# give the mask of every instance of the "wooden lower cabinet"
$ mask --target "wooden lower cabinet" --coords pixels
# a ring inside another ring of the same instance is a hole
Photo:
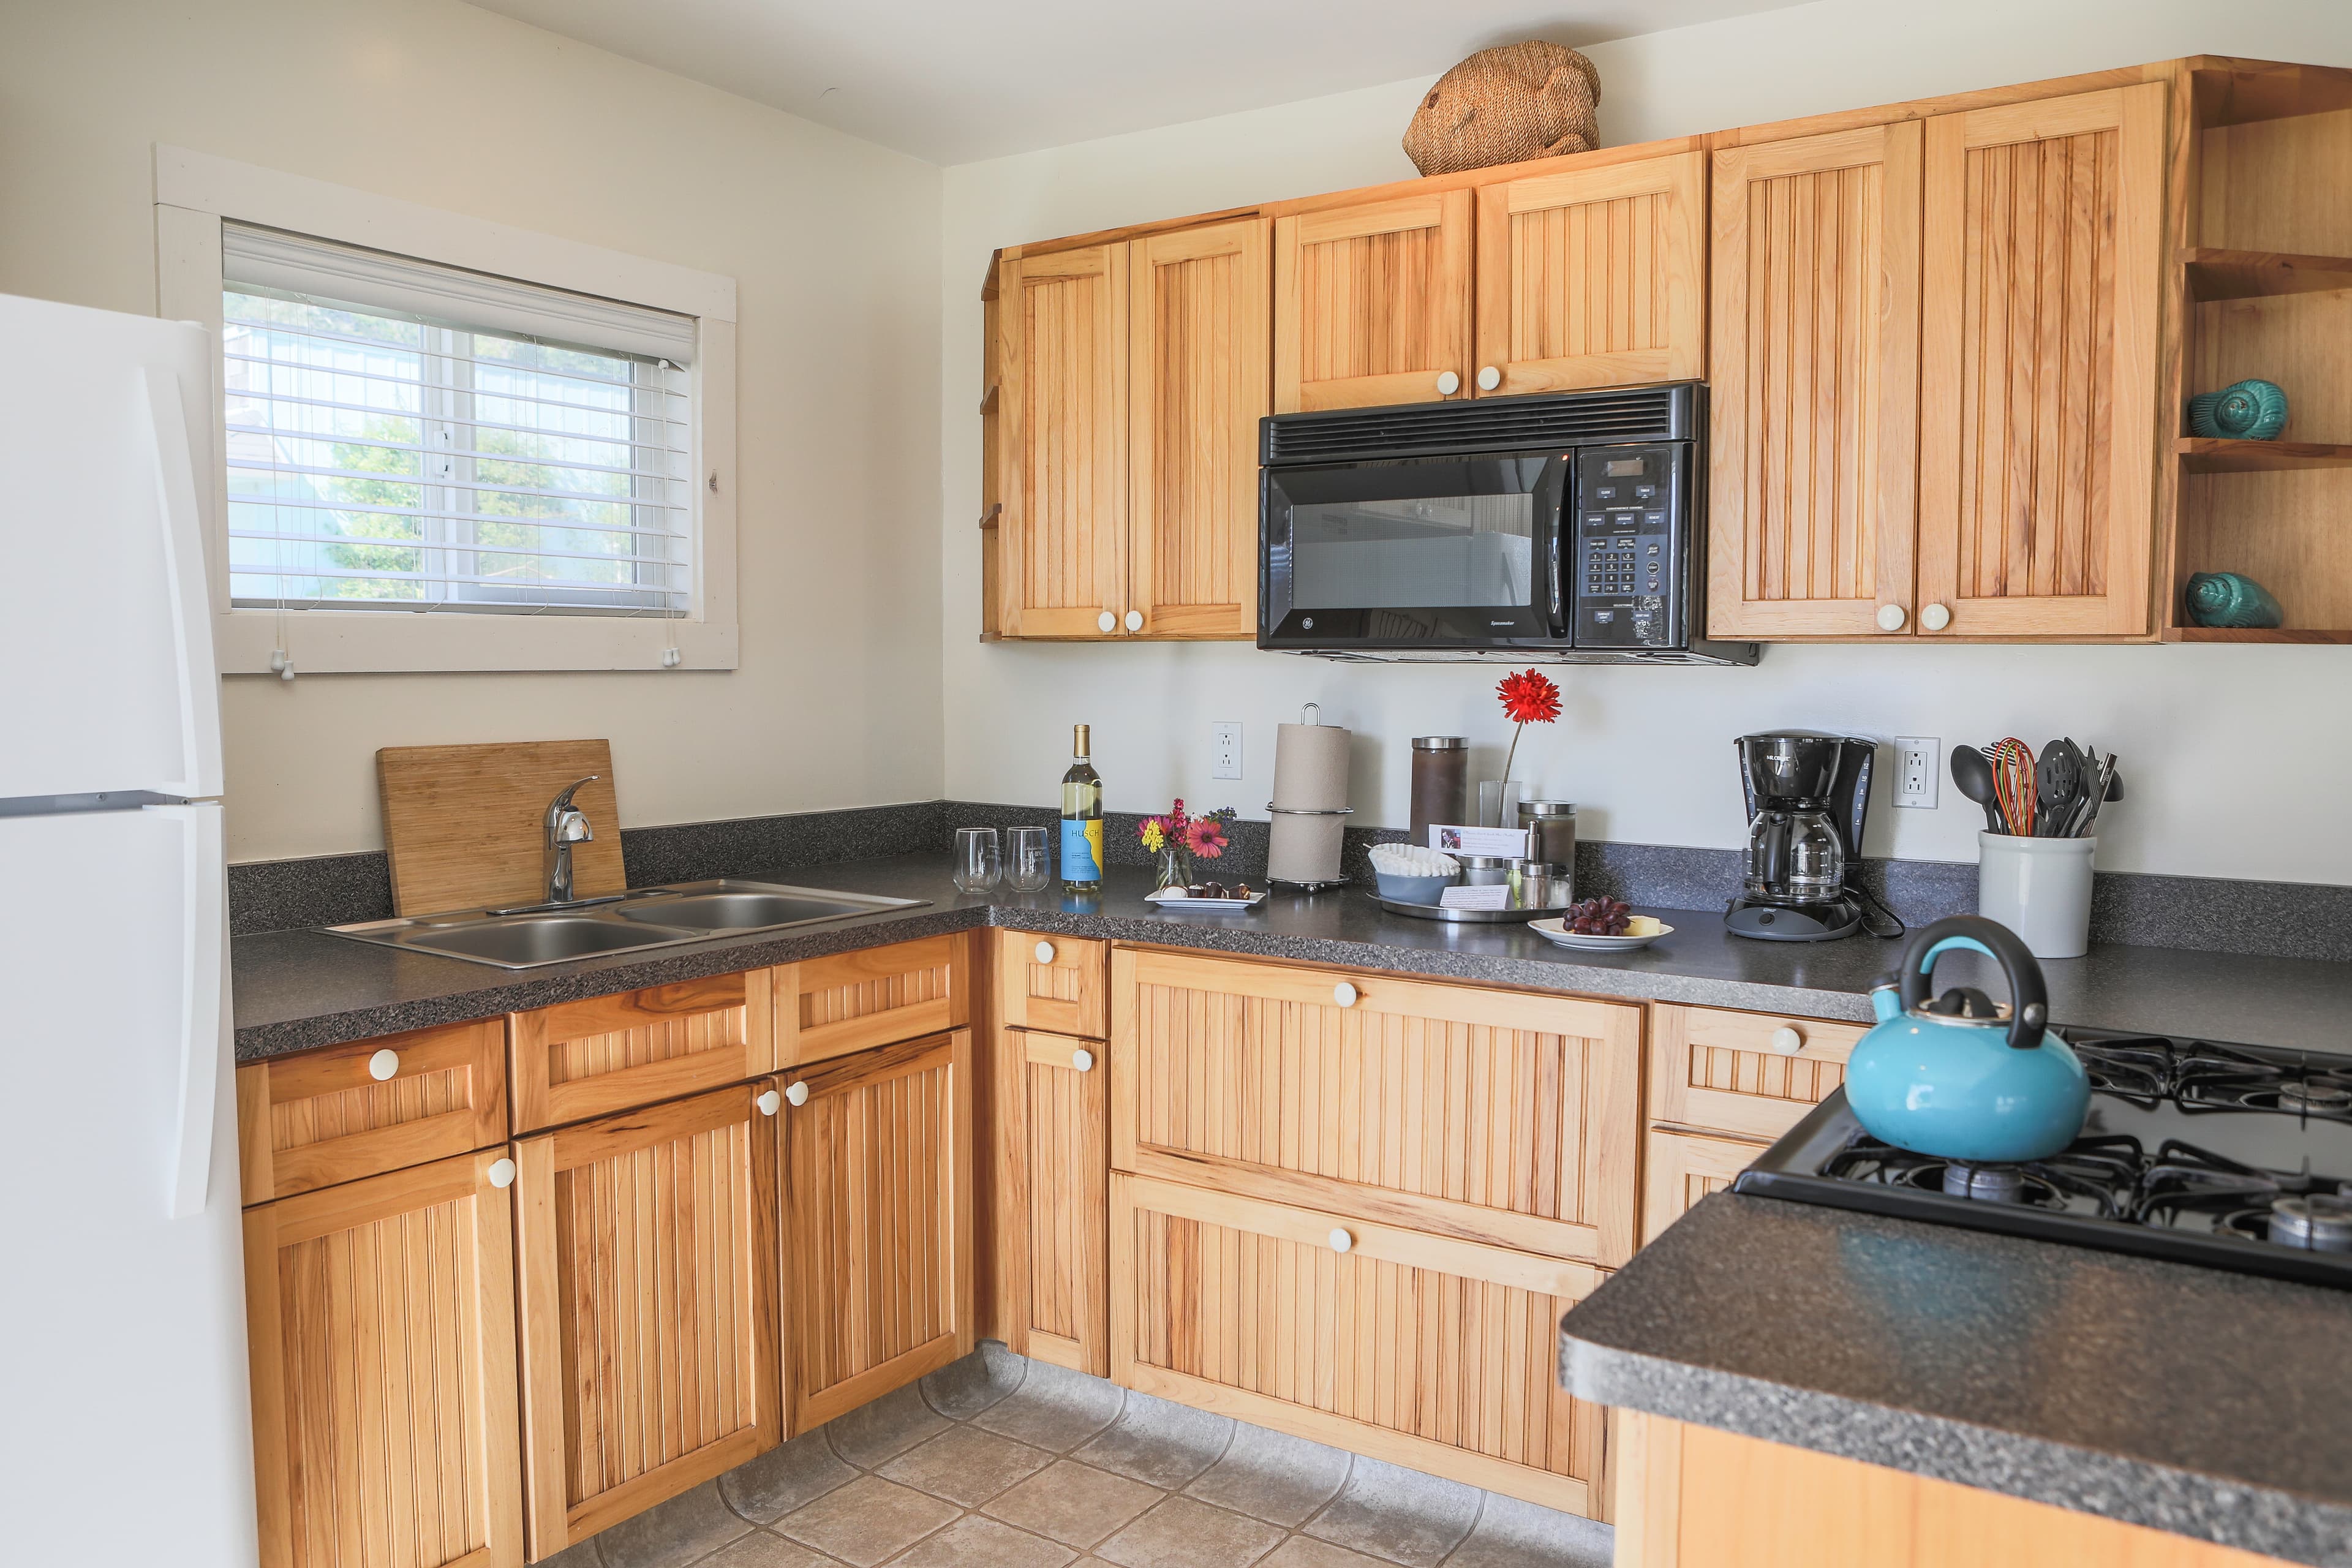
[[[249,1205],[500,1144],[508,1136],[505,1033],[500,1019],[488,1019],[375,1038],[241,1065],[236,1074],[243,1201]]]
[[[1705,1195],[1729,1188],[1736,1176],[1765,1151],[1767,1144],[1654,1128],[1648,1134],[1644,1160],[1643,1244],[1649,1244]]]
[[[952,934],[806,960],[770,970],[775,1037],[774,1068],[781,1070],[965,1026],[969,1020],[967,936]]]
[[[1624,1410],[1616,1411],[1618,1499],[1614,1560],[1619,1568],[2273,1568],[2280,1561],[2155,1530],[1854,1460]]]
[[[1007,1156],[1000,1162],[991,1246],[999,1283],[998,1327],[1011,1350],[1102,1377],[1110,1373],[1108,1291],[1108,1074],[1102,1042],[1052,1034],[1008,1029],[998,1033],[995,1099]]]
[[[786,1380],[793,1429],[802,1432],[950,1363],[973,1347],[970,1032],[958,1030],[841,1058],[780,1080]]]
[[[517,1429],[511,1251],[507,1195],[497,1184],[506,1151],[494,1148],[256,1206],[245,1214],[245,1258],[261,1568],[516,1568],[524,1559]]]
[[[782,1439],[777,1336],[775,1133],[757,1094],[763,1085],[736,1087],[609,1117],[519,1142],[516,1205],[530,1554],[534,1561],[742,1463]]]
[[[1111,1178],[1112,1377],[1144,1392],[1569,1511],[1603,1517],[1602,1412],[1561,1391],[1555,1377],[1558,1321],[1605,1277],[1594,1268],[1363,1220],[1117,1173]]]
[[[769,988],[764,973],[753,971],[580,1000],[509,1016],[513,1131],[520,1133],[622,1111],[656,1100],[714,1089],[772,1070],[776,1064]]]

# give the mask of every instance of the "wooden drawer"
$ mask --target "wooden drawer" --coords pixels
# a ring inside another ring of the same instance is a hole
[[[1558,1321],[1606,1277],[1592,1267],[1386,1226],[1358,1215],[1320,1212],[1118,1173],[1111,1184],[1112,1377],[1129,1387],[1571,1512],[1598,1513],[1602,1411],[1569,1396],[1556,1378]]]
[[[1108,942],[1010,931],[988,932],[995,941],[999,1020],[1007,1026],[1051,1031],[1092,1039],[1106,1038]]]
[[[962,973],[963,937],[949,935],[835,955],[772,969],[777,1068],[785,1068],[963,1026],[968,1021],[968,999]]]
[[[242,1196],[247,1205],[492,1146],[508,1136],[503,1020],[496,1019],[416,1031],[242,1066],[236,1071]]]
[[[1619,1265],[1634,1248],[1634,1169],[1639,1133],[1640,1008],[1630,1005],[1120,947],[1113,953],[1112,1161],[1116,1168],[1283,1202],[1359,1213],[1386,1223],[1544,1255]]]
[[[1759,1139],[1776,1140],[1843,1083],[1844,1064],[1866,1026],[1818,1019],[1662,1005],[1653,1007],[1650,1117],[1654,1121]],[[1794,1032],[1792,1043],[1781,1031]]]
[[[1646,1137],[1642,1241],[1647,1246],[1705,1195],[1729,1188],[1735,1177],[1769,1147],[1764,1143],[1653,1128]]]
[[[772,1069],[774,1048],[765,972],[725,975],[570,1003],[509,1016],[514,1130],[519,1132],[550,1127],[737,1083]]]

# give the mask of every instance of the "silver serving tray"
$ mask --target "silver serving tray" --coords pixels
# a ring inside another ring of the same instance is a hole
[[[1373,900],[1389,912],[1413,918],[1456,924],[1493,924],[1523,923],[1535,919],[1559,913],[1559,910],[1543,908],[1487,910],[1450,909],[1439,905],[1423,904],[1388,899],[1373,893]]]

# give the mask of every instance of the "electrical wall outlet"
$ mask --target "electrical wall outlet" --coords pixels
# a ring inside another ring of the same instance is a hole
[[[1239,721],[1217,721],[1212,726],[1213,746],[1212,778],[1221,780],[1240,780],[1243,776],[1243,724]]]
[[[1937,738],[1897,737],[1894,741],[1895,767],[1893,804],[1897,808],[1935,808],[1938,804],[1941,742]]]

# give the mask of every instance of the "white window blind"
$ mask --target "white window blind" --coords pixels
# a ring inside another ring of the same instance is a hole
[[[227,499],[232,603],[237,606],[580,615],[690,615],[697,577],[692,318],[271,230],[222,224]]]

